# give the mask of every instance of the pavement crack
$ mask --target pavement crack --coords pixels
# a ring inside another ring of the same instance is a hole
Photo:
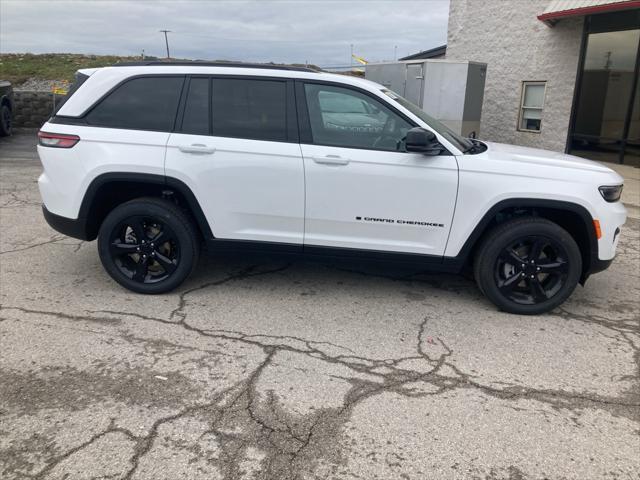
[[[252,265],[238,272],[221,279],[205,283],[196,287],[184,291],[179,295],[178,306],[170,313],[169,318],[172,319],[179,315],[183,320],[186,316],[183,311],[187,304],[186,297],[191,293],[214,286],[218,286],[233,281],[242,280],[251,277],[274,274],[279,273],[291,267],[292,263],[285,264],[287,265],[272,269],[260,271],[255,271],[258,265]]]
[[[76,453],[86,448],[107,435],[114,433],[122,433],[130,439],[138,442],[140,438],[134,435],[127,429],[120,427],[116,427],[112,419],[112,422],[106,430],[93,435],[87,440],[61,454],[57,455],[50,460],[45,467],[35,474],[26,476],[28,476],[37,480],[45,477],[46,476],[61,463]]]
[[[67,238],[68,237],[62,236],[55,236],[49,240],[42,242],[26,246],[19,248],[12,249],[10,250],[0,251],[0,255],[19,252],[46,245],[58,242]]]

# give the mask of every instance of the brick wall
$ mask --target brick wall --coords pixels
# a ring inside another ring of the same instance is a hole
[[[47,92],[23,91],[14,91],[14,113],[13,117],[14,123],[14,127],[20,127],[39,128],[46,122],[51,115],[53,110],[53,93]],[[56,100],[59,101],[61,97],[57,96]]]
[[[579,57],[583,18],[564,19],[551,28],[537,20],[536,16],[543,12],[550,0],[534,0],[506,2],[502,0],[451,0],[448,30],[447,59],[480,61],[488,64],[482,115],[480,139],[544,148],[557,151],[565,150]],[[522,81],[547,81],[547,89],[540,133],[518,132],[517,126],[522,85]]]

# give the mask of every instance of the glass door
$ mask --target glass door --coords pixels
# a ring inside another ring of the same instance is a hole
[[[634,100],[631,117],[630,119],[627,139],[623,162],[640,168],[640,82],[636,81],[636,87]]]
[[[574,106],[573,126],[570,138],[570,153],[594,160],[634,164],[638,165],[639,137],[638,131],[640,110],[638,106],[638,60],[640,40],[640,30],[637,23],[629,25],[626,18],[614,15],[600,15],[587,19],[587,33],[578,85],[578,92]]]

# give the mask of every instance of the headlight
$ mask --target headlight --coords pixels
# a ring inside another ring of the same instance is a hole
[[[617,185],[613,186],[599,186],[599,190],[603,198],[608,202],[616,202],[620,200],[621,194],[623,189],[623,185]]]

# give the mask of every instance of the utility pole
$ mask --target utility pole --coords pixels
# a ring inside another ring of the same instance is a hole
[[[164,33],[166,46],[167,58],[168,59],[170,59],[170,56],[169,47],[167,33],[169,33],[172,31],[168,30],[159,30],[159,32]]]
[[[350,54],[351,52],[350,59],[350,68],[352,71],[353,67],[353,44],[350,44]]]
[[[398,49],[397,45],[395,46],[394,47],[394,61],[398,60],[397,59],[397,47]]]

